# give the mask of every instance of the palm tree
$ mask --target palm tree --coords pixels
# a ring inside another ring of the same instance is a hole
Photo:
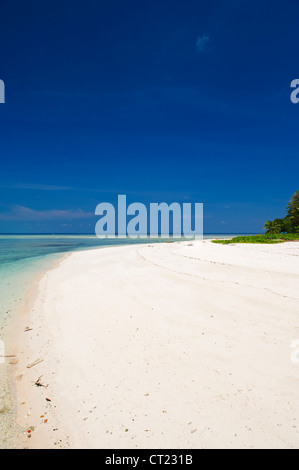
[[[265,229],[267,234],[271,234],[280,233],[282,229],[282,226],[280,222],[280,219],[276,219],[273,221],[266,221],[265,225],[264,226],[264,231]]]
[[[288,213],[287,218],[289,219],[289,223],[293,232],[298,232],[299,228],[299,189],[292,197],[288,205],[287,210]]]
[[[299,189],[292,197],[287,207],[287,215],[282,219],[276,219],[272,221],[266,221],[264,228],[267,234],[285,233],[299,233]]]

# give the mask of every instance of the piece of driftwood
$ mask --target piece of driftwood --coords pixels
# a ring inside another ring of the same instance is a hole
[[[32,363],[27,365],[27,368],[30,368],[44,361],[42,360],[44,359],[38,359]]]

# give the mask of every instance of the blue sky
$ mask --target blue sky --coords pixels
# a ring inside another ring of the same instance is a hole
[[[204,206],[204,229],[206,233],[246,233],[261,232],[265,220],[284,216],[288,200],[299,187],[298,131],[299,106],[290,101],[290,82],[299,76],[298,31],[299,3],[294,0],[278,1],[232,0],[222,1],[164,0],[143,2],[130,0],[90,1],[14,1],[1,1],[0,12],[0,77],[6,85],[6,104],[0,104],[0,232],[53,233],[93,233],[96,221],[95,206],[101,202],[116,202],[118,194],[127,194],[128,202],[202,202]]]

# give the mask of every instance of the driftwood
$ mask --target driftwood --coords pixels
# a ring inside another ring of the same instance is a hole
[[[27,368],[30,368],[44,361],[42,360],[44,359],[38,359],[32,363],[27,365]]]

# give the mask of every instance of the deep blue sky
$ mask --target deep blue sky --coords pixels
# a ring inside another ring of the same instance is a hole
[[[105,201],[115,202],[118,194],[127,194],[129,202],[204,202],[204,232],[261,232],[265,220],[283,216],[289,199],[299,187],[299,163],[298,152],[299,106],[290,102],[290,82],[299,76],[298,29],[299,1],[213,0],[162,0],[140,1],[130,0],[38,1],[0,0],[0,77],[6,84],[6,104],[0,104],[0,232],[93,232],[97,218],[93,215],[97,204]]]

